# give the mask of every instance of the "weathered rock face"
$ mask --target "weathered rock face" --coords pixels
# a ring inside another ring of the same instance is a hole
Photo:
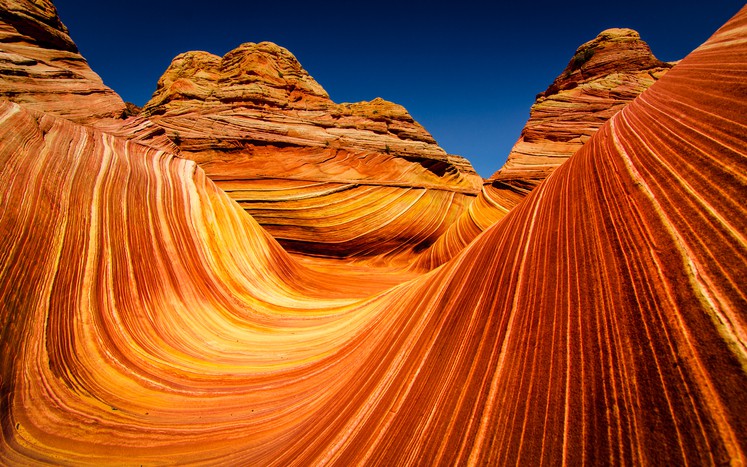
[[[464,158],[447,154],[402,106],[378,98],[366,103],[336,104],[290,53],[275,43],[244,44],[221,58],[205,52],[190,52],[177,56],[161,79],[153,97],[141,114],[163,128],[184,156],[197,162],[216,183],[243,206],[286,247],[294,251],[330,256],[364,256],[398,253],[432,242],[460,215],[479,190],[481,179]],[[443,208],[436,213],[426,208],[433,203]]]
[[[0,102],[0,420],[0,463],[4,465],[52,464],[391,465],[542,465],[622,464],[639,465],[744,465],[747,461],[747,238],[747,137],[747,7],[710,40],[612,119],[576,155],[444,267],[387,290],[375,291],[378,277],[368,276],[360,290],[361,277],[308,270],[300,265],[191,161],[5,101]]]
[[[595,39],[580,46],[566,68],[544,92],[539,94],[530,112],[530,118],[511,152],[505,165],[486,182],[476,200],[431,248],[427,249],[418,260],[417,267],[430,268],[442,264],[471,242],[480,233],[503,217],[554,170],[582,147],[598,130],[609,119],[667,72],[673,65],[657,60],[637,32],[629,29],[610,29],[602,32]]]
[[[103,83],[98,75],[92,71],[69,36],[67,30],[60,20],[52,3],[47,0],[0,0],[0,98],[6,98],[30,108],[60,116],[81,123],[91,123],[103,118],[122,116],[125,106],[121,98]]]
[[[246,105],[252,107],[262,107],[266,105],[274,108],[305,109],[326,109],[331,102],[327,93],[302,67],[295,57],[288,50],[268,42],[258,44],[245,43],[228,53],[223,57],[200,51],[183,53],[176,57],[159,81],[156,92],[144,108],[146,114],[162,114],[169,111],[199,108],[212,105],[229,104]]]
[[[595,39],[580,46],[562,74],[538,97],[531,109],[530,117],[518,141],[512,150],[505,165],[490,178],[507,180],[516,179],[525,180],[535,184],[539,183],[573,154],[611,117],[661,77],[672,65],[655,58],[647,44],[641,40],[638,33],[630,29],[608,29],[599,34]]]
[[[475,190],[479,180],[468,161],[460,157],[447,154],[424,128],[417,123],[402,106],[377,98],[372,101],[349,104],[337,104],[330,100],[328,94],[303,68],[289,51],[272,43],[264,42],[259,44],[247,43],[228,53],[223,58],[204,52],[190,52],[177,56],[160,80],[154,96],[145,106],[142,113],[167,129],[185,155],[199,162],[209,162],[219,158],[216,153],[242,151],[248,153],[259,147],[293,148],[316,149],[320,154],[318,168],[308,167],[303,175],[314,169],[320,178],[328,178],[324,159],[335,152],[357,153],[365,152],[382,156],[376,161],[359,160],[356,168],[353,163],[349,169],[351,179],[387,181],[405,181],[449,187],[453,186]],[[419,163],[432,172],[449,173],[449,178],[438,175],[429,178],[427,170],[420,173],[403,173],[399,170],[374,175],[365,169],[368,164],[380,168],[381,159],[396,159]],[[272,167],[257,171],[264,176]],[[290,177],[295,173],[282,172]]]
[[[135,117],[139,115],[142,110],[142,108],[130,102],[125,102],[125,109],[123,115],[123,117]]]

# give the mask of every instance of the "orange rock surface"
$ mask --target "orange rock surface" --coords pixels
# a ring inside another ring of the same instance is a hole
[[[481,233],[512,210],[519,202],[552,172],[583,146],[604,123],[667,72],[673,64],[658,61],[636,31],[616,28],[603,31],[595,39],[580,46],[566,68],[544,92],[539,94],[531,110],[529,119],[503,167],[487,180],[477,198],[459,218],[418,260],[418,267],[429,269],[439,265],[451,258]]]
[[[0,90],[0,95],[31,108],[67,118],[80,123],[91,123],[102,118],[121,116],[125,108],[124,101],[113,91],[104,85],[99,76],[92,71],[69,36],[67,29],[59,20],[55,7],[49,0],[0,0]]]
[[[325,269],[295,260],[244,210],[211,181],[196,163],[115,135],[4,101],[0,105],[0,412],[0,461],[4,464],[135,464],[306,465],[571,464],[741,465],[747,463],[747,237],[747,137],[747,7],[704,44],[611,119],[586,144],[511,211],[444,266],[401,282],[365,269]]]
[[[289,51],[273,43],[246,43],[221,58],[205,52],[190,52],[177,56],[160,80],[152,100],[144,107],[142,115],[163,128],[180,150],[180,155],[198,162],[212,180],[242,206],[286,248],[308,254],[337,257],[361,257],[403,254],[431,243],[471,204],[482,180],[464,158],[447,154],[402,106],[378,98],[368,102],[336,105]]]
[[[515,179],[528,180],[536,185],[543,180],[556,168],[582,147],[605,122],[667,72],[673,65],[656,59],[649,48],[636,31],[620,28],[604,30],[595,39],[580,46],[561,75],[544,92],[539,94],[531,110],[529,119],[503,167],[493,175],[492,179]]]

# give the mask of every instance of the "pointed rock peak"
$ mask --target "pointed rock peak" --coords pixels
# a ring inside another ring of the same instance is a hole
[[[512,180],[529,180],[531,185],[536,185],[585,144],[605,122],[667,72],[673,65],[656,59],[649,47],[633,29],[615,28],[602,31],[596,38],[579,46],[565,69],[554,81],[545,92],[538,94],[537,99],[531,110],[529,119],[503,167],[491,177]]]
[[[632,29],[626,28],[611,28],[601,32],[592,42],[599,41],[631,40],[640,40],[640,34],[636,31]]]
[[[571,88],[583,83],[616,73],[637,73],[648,70],[670,68],[672,64],[660,61],[653,54],[647,43],[641,39],[637,31],[626,28],[612,28],[603,31],[594,39],[581,45],[571,59],[563,72],[540,97],[546,97],[557,93],[562,90]]]
[[[173,59],[168,71],[173,68],[179,70],[188,70],[199,71],[214,68],[216,69],[220,67],[221,57],[205,51],[190,51],[179,54]]]
[[[156,93],[171,88],[178,80],[187,81],[191,81],[196,84],[209,85],[215,85],[220,77],[220,70],[221,58],[213,54],[202,51],[191,51],[177,55],[172,61],[168,68],[158,81]]]
[[[395,120],[406,121],[411,123],[415,123],[414,119],[404,107],[395,103],[384,99],[379,96],[370,101],[364,101],[352,103],[344,103],[340,104],[343,112],[348,112],[352,115],[360,116],[369,118],[373,120]]]
[[[329,97],[326,91],[314,80],[290,51],[271,42],[262,42],[260,43],[245,43],[224,55],[221,65],[224,80],[239,83],[251,83],[264,84],[275,87],[292,87],[310,95],[325,99]]]

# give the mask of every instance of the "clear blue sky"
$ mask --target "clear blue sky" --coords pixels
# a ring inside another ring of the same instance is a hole
[[[53,0],[74,41],[95,71],[126,100],[142,106],[154,92],[157,81],[175,55],[188,50],[203,50],[222,55],[244,42],[272,41],[290,50],[336,102],[352,102],[382,97],[402,105],[425,127],[448,152],[467,157],[485,178],[501,167],[527,119],[536,94],[544,90],[563,69],[579,45],[594,38],[600,31],[612,27],[628,27],[638,30],[658,58],[669,61],[683,58],[745,5],[737,0],[627,1],[566,2],[521,0],[512,2],[463,0],[458,2],[415,1],[339,2],[310,1],[170,0],[129,0],[125,3],[98,0]]]

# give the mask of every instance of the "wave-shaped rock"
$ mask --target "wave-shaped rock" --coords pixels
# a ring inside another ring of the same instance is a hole
[[[190,463],[263,465],[356,464],[581,464],[738,465],[747,462],[747,291],[747,213],[742,197],[747,187],[747,91],[747,7],[702,46],[610,120],[580,150],[510,212],[443,267],[385,290],[360,291],[360,277],[307,269],[296,262],[192,161],[6,102],[0,103],[0,333],[0,458],[4,464]]]

